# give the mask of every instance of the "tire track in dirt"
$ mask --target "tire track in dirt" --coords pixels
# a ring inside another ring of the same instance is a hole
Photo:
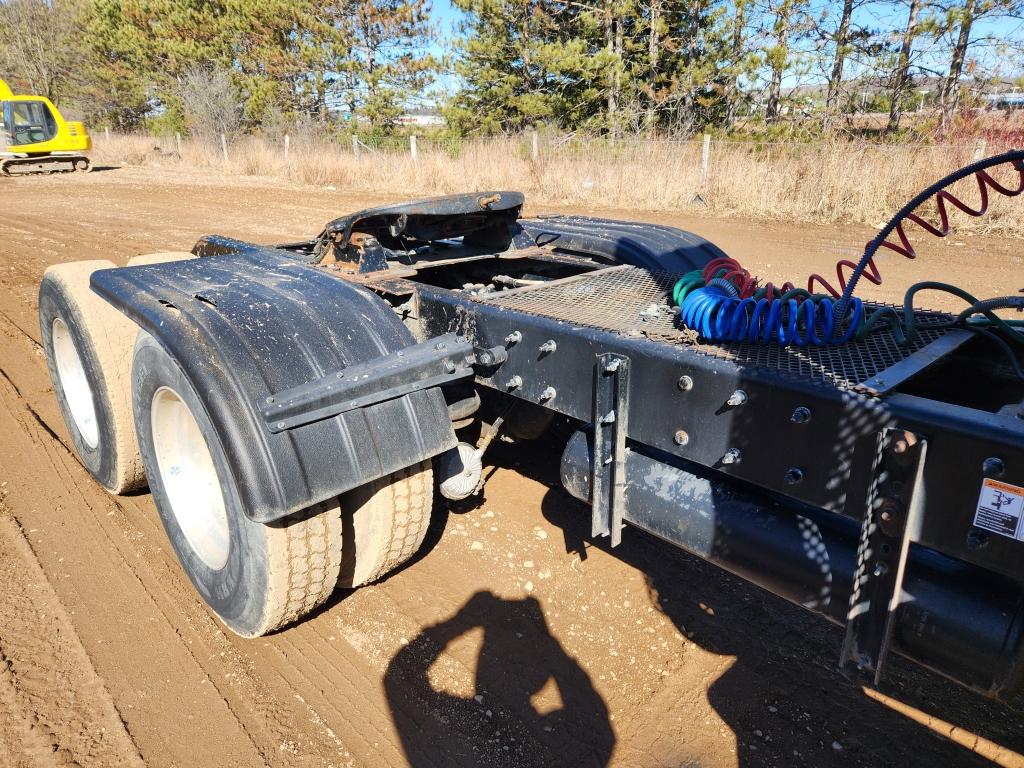
[[[199,686],[184,686],[191,691],[210,689],[208,694],[194,701],[201,706],[193,713],[181,713],[186,722],[208,718],[212,698],[214,712],[222,708],[229,722],[218,725],[213,732],[237,733],[234,745],[240,765],[290,764],[297,749],[323,757],[324,763],[347,764],[350,758],[328,733],[296,735],[297,724],[316,719],[316,714],[294,704],[281,705],[280,692],[272,692],[255,677],[199,602],[168,550],[152,542],[164,538],[147,495],[112,499],[94,484],[67,449],[57,409],[44,401],[42,414],[32,407],[33,398],[50,388],[40,360],[29,366],[4,359],[11,346],[0,349],[0,372],[9,368],[17,372],[20,388],[3,375],[0,386],[7,385],[11,396],[0,390],[4,403],[17,403],[24,412],[18,420],[18,408],[6,408],[36,450],[22,453],[47,453],[47,472],[57,479],[47,485],[77,489],[85,515],[63,525],[82,527],[83,534],[76,543],[79,548],[95,539],[95,556],[109,562],[111,550],[122,555],[105,578],[89,578],[88,568],[81,573],[83,596],[92,584],[117,583],[119,592],[130,592],[124,581],[141,591],[140,602],[153,613],[145,619],[174,633],[174,639],[166,638],[158,654],[173,657],[186,656],[176,676],[192,667],[200,671]],[[19,516],[23,524],[44,526],[35,509]],[[17,476],[17,466],[0,452],[6,470]],[[125,611],[136,623],[146,610]],[[0,321],[0,327],[8,338],[17,331]],[[182,764],[201,764],[196,754]],[[33,528],[33,535],[53,529]],[[183,699],[186,694],[180,692],[171,699]],[[212,753],[225,755],[220,745]],[[0,429],[6,426],[0,411]],[[134,671],[148,671],[141,664]],[[168,685],[173,681],[169,678],[159,682]],[[35,367],[34,376],[25,375]],[[54,508],[64,508],[59,500]],[[151,724],[158,718],[145,718]]]
[[[22,754],[8,763],[38,766],[84,766],[93,765],[142,767],[141,756],[130,738],[108,692],[92,666],[69,619],[16,523],[0,501],[0,582],[6,585],[0,596],[0,613],[4,618],[0,633],[0,739],[10,751]]]

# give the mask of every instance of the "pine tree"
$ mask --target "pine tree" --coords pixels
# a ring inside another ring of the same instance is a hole
[[[366,118],[375,129],[391,130],[407,101],[425,90],[437,65],[433,57],[423,52],[433,35],[429,22],[429,4],[424,0],[348,0],[337,7],[335,14],[338,33],[347,44],[347,49],[338,63],[342,76],[335,89],[352,116]]]
[[[919,16],[925,0],[908,0],[907,9],[907,20],[900,38],[900,46],[892,76],[891,95],[889,114],[887,125],[885,130],[887,134],[891,134],[898,130],[903,110],[904,99],[912,84],[910,71],[912,54],[914,43],[920,32]]]
[[[446,115],[455,129],[468,133],[488,134],[519,131],[541,122],[549,122],[560,127],[574,129],[594,116],[604,88],[597,83],[609,69],[608,57],[596,56],[589,41],[596,30],[594,8],[575,4],[557,5],[541,0],[455,0],[455,5],[467,15],[461,26],[454,71],[462,78],[463,86],[446,108]]]
[[[972,37],[974,26],[979,20],[989,17],[1019,17],[1024,8],[1024,4],[1017,0],[962,0],[945,9],[944,29],[949,31],[954,37],[951,49],[950,63],[942,84],[939,98],[942,112],[940,126],[940,132],[944,133],[948,129],[961,98],[961,82],[969,50],[974,41]]]

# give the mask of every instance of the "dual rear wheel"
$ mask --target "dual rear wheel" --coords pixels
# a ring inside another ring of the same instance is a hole
[[[296,620],[325,602],[336,587],[350,588],[376,581],[411,557],[420,548],[429,523],[434,488],[429,460],[268,525],[251,521],[244,512],[220,439],[199,397],[175,360],[157,341],[88,289],[91,272],[116,266],[107,260],[59,265],[46,271],[40,290],[40,326],[51,379],[74,447],[87,471],[111,492],[123,493],[148,484],[163,525],[179,561],[201,596],[230,629],[248,638],[262,635]],[[129,266],[192,258],[190,254],[156,254],[129,262]]]

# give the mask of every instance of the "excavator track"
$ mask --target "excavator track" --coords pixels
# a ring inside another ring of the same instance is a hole
[[[88,172],[93,169],[89,158],[84,155],[73,154],[65,155],[51,155],[31,157],[12,157],[0,158],[0,174],[7,177],[41,173],[45,174],[59,172]]]

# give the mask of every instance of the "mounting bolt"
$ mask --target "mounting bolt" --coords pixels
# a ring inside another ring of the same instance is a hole
[[[275,398],[273,396],[269,396],[265,399],[267,404],[272,404],[275,402]]]
[[[494,360],[493,354],[489,351],[484,351],[480,352],[477,356],[477,360],[479,364],[485,366],[489,366],[493,364]]]
[[[905,518],[906,512],[904,505],[897,499],[888,497],[881,500],[878,510],[878,514],[879,524],[882,532],[889,536],[894,536],[898,534],[900,522]]]
[[[967,548],[972,550],[984,548],[989,542],[989,532],[973,527],[969,531],[966,540],[966,544]]]
[[[886,574],[889,569],[887,564],[880,562],[875,565],[873,572],[874,577],[880,577]]]
[[[548,340],[541,344],[538,351],[542,354],[549,354],[555,352],[557,348],[557,343],[553,340]]]
[[[802,482],[804,478],[804,472],[802,468],[796,467],[789,468],[784,477],[784,482],[788,485],[796,485]]]
[[[522,335],[520,331],[515,331],[505,336],[504,341],[505,345],[508,346],[514,345],[522,340]]]
[[[1005,465],[1002,459],[995,457],[988,457],[983,462],[982,469],[983,475],[993,477],[999,477],[1003,475],[1005,470]]]
[[[680,446],[684,446],[688,444],[690,438],[687,432],[681,429],[676,431],[673,438],[676,445]]]
[[[540,401],[549,401],[555,398],[557,393],[554,387],[548,386],[541,392],[540,397]]]
[[[438,342],[435,346],[435,350],[441,351],[445,350],[447,347],[446,343],[442,342]]]
[[[515,375],[506,381],[505,385],[507,389],[513,390],[521,387],[523,383],[522,379],[519,375]]]
[[[725,465],[739,464],[742,459],[741,451],[737,448],[731,448],[726,451],[721,460],[721,463]]]
[[[811,410],[805,406],[800,406],[795,409],[790,418],[790,422],[797,424],[805,424],[811,420]]]
[[[742,405],[746,403],[748,399],[747,393],[741,389],[736,389],[730,396],[727,401],[727,405],[734,407]]]
[[[692,378],[688,375],[682,375],[678,380],[677,385],[678,389],[684,392],[690,391],[693,387],[694,383]]]
[[[443,361],[443,366],[446,372],[451,373],[455,372],[456,366],[454,362],[447,359]]]
[[[612,373],[617,372],[619,368],[621,363],[621,359],[616,358],[611,360],[610,360],[605,364],[603,368],[604,372],[608,373]]]

